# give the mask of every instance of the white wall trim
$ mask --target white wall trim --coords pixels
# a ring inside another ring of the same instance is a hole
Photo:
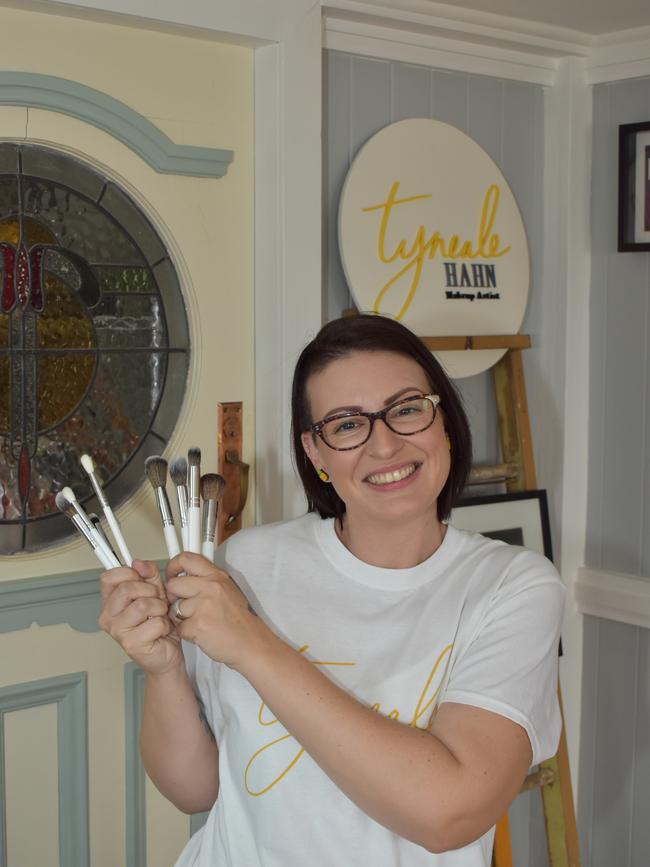
[[[608,619],[636,626],[650,628],[650,576],[634,576],[626,574],[582,567],[578,569],[575,585],[575,602],[580,613]]]
[[[516,51],[469,41],[428,34],[423,32],[415,33],[364,22],[352,21],[328,16],[325,20],[324,48],[385,59],[457,71],[463,71],[538,84],[553,85],[557,62],[555,58],[522,51]]]
[[[545,177],[543,286],[545,315],[552,317],[556,332],[541,350],[545,381],[564,388],[555,411],[562,420],[563,441],[556,456],[555,471],[549,476],[557,481],[557,490],[551,492],[561,519],[559,569],[569,590],[563,629],[564,656],[561,667],[566,729],[575,798],[577,794],[582,668],[582,620],[572,603],[574,578],[577,570],[584,562],[587,511],[589,342],[588,317],[590,285],[590,236],[591,106],[590,89],[585,82],[583,58],[566,58],[560,62],[556,84],[546,92],[545,117]]]
[[[469,39],[483,45],[490,44],[523,51],[533,51],[559,57],[569,54],[587,55],[595,40],[594,36],[572,29],[544,24],[515,17],[463,8],[446,3],[436,3],[429,0],[336,0],[324,0],[323,5],[327,17],[378,23],[396,29],[447,35],[451,38]]]
[[[589,59],[586,70],[588,83],[593,84],[645,76],[650,74],[650,33],[645,33],[645,38],[638,38],[643,34],[639,32],[635,40],[617,41],[615,33],[612,40],[604,43],[593,50]]]
[[[558,61],[565,57],[585,57],[586,84],[593,84],[650,75],[650,27],[613,32],[599,36],[498,15],[453,7],[447,4],[432,3],[427,0],[391,0],[389,9],[383,0],[324,0],[324,47],[379,58],[459,71],[464,71],[545,85],[554,84]]]
[[[257,523],[291,517],[305,511],[306,503],[293,468],[290,450],[290,396],[293,369],[300,350],[322,323],[321,281],[322,163],[322,41],[320,5],[316,4],[287,22],[283,42],[256,49],[255,93],[256,117],[256,194],[255,299],[256,387]]]

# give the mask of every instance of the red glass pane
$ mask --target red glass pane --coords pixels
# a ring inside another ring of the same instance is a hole
[[[23,243],[21,243],[18,253],[16,267],[16,285],[19,303],[24,308],[28,300],[30,287],[29,284],[29,261],[27,251]]]
[[[10,312],[13,308],[16,301],[14,281],[14,273],[15,255],[14,248],[8,244],[2,243],[0,247],[3,263],[3,279],[1,308],[2,312]]]
[[[18,474],[19,486],[19,491],[21,500],[25,501],[29,492],[30,480],[30,461],[26,446],[23,444],[20,455],[19,462],[19,470]]]

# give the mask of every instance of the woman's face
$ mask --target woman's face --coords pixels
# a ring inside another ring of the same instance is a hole
[[[425,430],[409,436],[402,436],[391,431],[382,420],[376,420],[367,443],[353,450],[337,451],[330,448],[318,437],[314,438],[310,432],[301,434],[303,446],[315,469],[323,468],[330,475],[330,482],[345,503],[349,520],[405,521],[428,514],[435,516],[437,499],[449,475],[450,459],[443,422],[444,407],[440,407],[432,425]],[[314,422],[348,409],[375,412],[403,398],[433,392],[425,372],[413,359],[396,353],[359,351],[331,362],[323,370],[311,376],[307,382],[307,396]]]

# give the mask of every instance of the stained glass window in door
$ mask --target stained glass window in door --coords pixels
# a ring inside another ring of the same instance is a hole
[[[182,406],[189,363],[189,330],[180,284],[166,247],[143,212],[121,188],[80,160],[43,147],[0,143],[0,554],[37,550],[67,538],[73,532],[69,521],[56,510],[55,495],[66,484],[89,509],[95,507],[90,484],[78,461],[83,452],[91,454],[113,507],[130,495],[143,479],[143,458],[163,450]]]

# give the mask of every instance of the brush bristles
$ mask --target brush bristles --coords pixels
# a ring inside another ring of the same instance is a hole
[[[73,491],[71,487],[67,486],[62,489],[61,493],[72,503],[76,502],[76,496]]]
[[[169,472],[173,482],[177,486],[187,485],[187,460],[183,457],[177,457],[170,462],[169,467]]]
[[[71,502],[66,495],[62,492],[58,492],[56,495],[55,500],[56,507],[62,512],[66,514],[68,517],[72,517],[75,513],[74,509]]]
[[[201,496],[204,500],[220,500],[223,494],[225,487],[225,480],[221,475],[213,473],[208,473],[201,476],[200,484]]]
[[[80,459],[82,466],[87,473],[90,474],[94,473],[95,469],[94,462],[91,456],[87,454],[83,454]]]
[[[187,461],[190,466],[199,466],[201,459],[201,449],[197,447],[193,447],[188,450],[188,456]]]
[[[163,458],[159,456],[150,456],[145,461],[145,471],[153,487],[165,487],[167,478],[167,461]]]

